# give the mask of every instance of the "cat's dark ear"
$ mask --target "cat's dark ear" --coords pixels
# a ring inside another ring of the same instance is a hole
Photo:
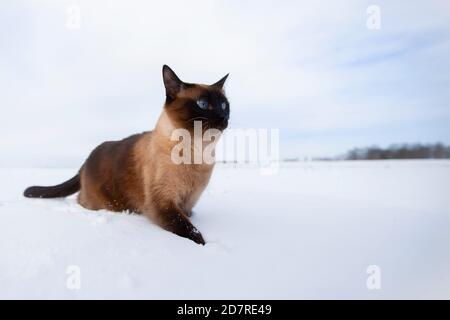
[[[166,65],[164,65],[162,70],[163,78],[164,83],[166,91],[166,96],[167,96],[171,98],[175,98],[176,96],[183,88],[184,83],[182,82],[171,68]]]
[[[228,73],[227,75],[226,75],[221,79],[212,85],[212,86],[216,87],[220,89],[223,89],[223,87],[229,75]]]

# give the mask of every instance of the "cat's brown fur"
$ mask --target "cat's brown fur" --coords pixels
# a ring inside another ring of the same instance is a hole
[[[167,99],[162,113],[153,131],[131,136],[123,140],[106,142],[98,146],[90,155],[80,170],[77,181],[76,177],[58,186],[50,187],[29,187],[24,194],[28,197],[44,197],[48,198],[68,195],[79,190],[78,201],[83,207],[94,210],[105,209],[113,211],[131,211],[144,214],[163,228],[180,236],[188,238],[200,244],[206,243],[201,234],[191,223],[189,219],[193,208],[209,181],[214,164],[175,164],[171,158],[172,148],[179,142],[170,140],[174,129],[183,128],[193,132],[193,121],[189,120],[207,114],[206,127],[211,128],[226,129],[229,111],[225,113],[221,111],[202,111],[192,105],[199,97],[206,94],[210,97],[210,101],[227,101],[222,88],[226,77],[212,86],[183,83],[168,66],[164,66],[163,71]]]

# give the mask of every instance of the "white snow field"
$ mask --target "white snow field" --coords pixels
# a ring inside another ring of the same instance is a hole
[[[22,198],[22,190],[30,184],[55,184],[72,177],[76,169],[0,169],[0,298],[40,298],[81,299],[85,298],[192,299],[229,299],[252,298],[257,299],[348,298],[450,298],[450,161],[410,161],[305,162],[284,164],[276,175],[262,176],[257,168],[217,165],[210,184],[196,207],[193,222],[203,234],[207,242],[205,247],[162,230],[142,216],[85,210],[77,204],[75,198],[51,200]],[[374,265],[379,268],[381,274],[368,275],[367,268]],[[372,284],[376,275],[382,288],[376,289],[366,283]],[[80,286],[73,286],[73,277],[79,274]]]

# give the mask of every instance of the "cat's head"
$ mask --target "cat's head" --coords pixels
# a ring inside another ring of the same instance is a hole
[[[180,80],[173,70],[166,65],[164,65],[162,70],[164,83],[166,91],[166,100],[164,108],[167,114],[175,127],[180,128],[192,129],[194,126],[194,121],[202,121],[203,130],[214,128],[223,131],[228,125],[228,121],[230,113],[230,105],[225,95],[223,88],[225,82],[228,76],[228,74],[214,84],[210,85],[187,83]]]

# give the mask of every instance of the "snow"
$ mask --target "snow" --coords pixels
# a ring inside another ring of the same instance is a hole
[[[50,200],[22,198],[22,191],[27,185],[59,183],[71,177],[76,169],[0,169],[0,298],[57,298],[66,299],[97,298],[198,299],[234,298],[271,299],[331,298],[450,298],[450,160],[403,161],[307,162],[282,164],[278,174],[261,176],[258,168],[220,164],[216,168],[209,186],[196,207],[192,220],[205,237],[208,244],[201,246],[160,229],[140,215],[86,210],[79,206],[74,198]],[[368,278],[367,267],[377,265],[381,271],[381,289],[369,290],[366,284]],[[80,289],[75,289],[67,285],[73,266],[80,271]]]

